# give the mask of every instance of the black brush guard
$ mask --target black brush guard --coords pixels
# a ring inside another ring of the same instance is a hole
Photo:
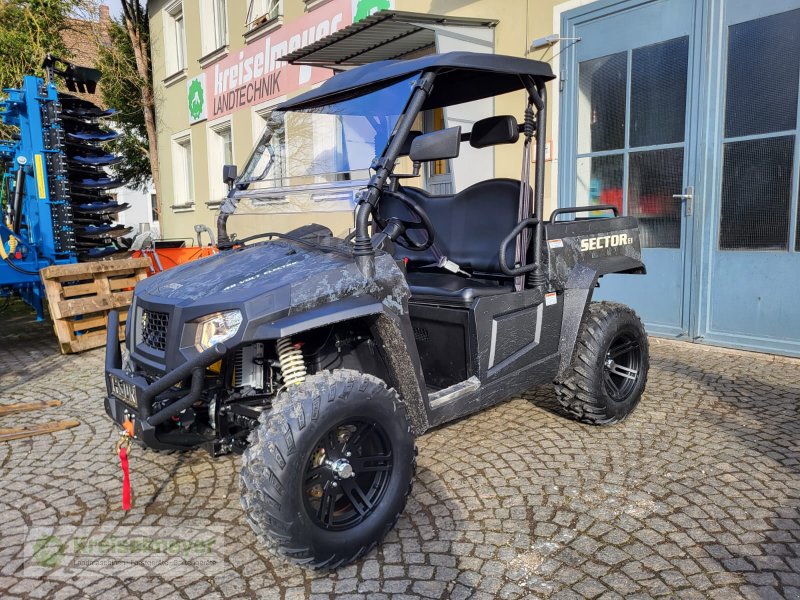
[[[158,442],[155,428],[190,407],[200,398],[203,388],[206,368],[224,357],[228,350],[225,344],[220,343],[206,350],[156,381],[149,383],[144,377],[126,373],[122,368],[122,361],[119,337],[119,311],[111,310],[108,317],[107,337],[105,363],[106,390],[105,407],[108,414],[115,422],[121,425],[127,418],[134,422],[135,436],[151,448],[175,448],[174,444],[167,445]],[[130,405],[113,393],[112,377],[132,387],[135,392],[136,407]],[[159,396],[171,390],[171,395],[179,393],[182,389],[189,390],[183,395],[179,395],[168,405],[154,412],[154,403]],[[171,389],[181,384],[183,386],[175,391]]]

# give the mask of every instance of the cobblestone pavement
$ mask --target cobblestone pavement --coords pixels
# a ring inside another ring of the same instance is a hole
[[[429,598],[629,598],[658,596],[692,598],[800,598],[800,362],[653,341],[651,376],[642,405],[623,425],[598,429],[569,421],[556,412],[549,386],[421,437],[418,476],[407,510],[383,545],[358,564],[333,573],[311,573],[289,565],[261,548],[242,517],[238,497],[238,456],[212,459],[202,451],[181,454],[134,451],[131,460],[135,502],[129,515],[119,510],[120,466],[109,450],[116,435],[102,408],[102,352],[60,357],[48,326],[11,315],[0,327],[0,403],[61,399],[63,406],[4,418],[0,428],[74,417],[82,420],[79,428],[0,445],[0,596],[55,598],[346,598],[422,597]],[[114,577],[78,572],[37,573],[25,545],[34,528],[72,525],[83,531],[109,526],[121,532],[152,525],[162,534],[218,526],[224,541],[220,563],[175,573],[164,565],[143,571],[117,566]]]

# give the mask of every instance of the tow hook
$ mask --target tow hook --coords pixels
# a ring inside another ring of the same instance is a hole
[[[120,436],[114,446],[114,452],[119,456],[123,475],[122,498],[122,508],[126,511],[130,510],[131,504],[131,491],[129,469],[129,453],[131,446],[131,439],[134,433],[134,429],[133,422],[129,419],[125,419],[122,424],[123,430],[120,432]]]

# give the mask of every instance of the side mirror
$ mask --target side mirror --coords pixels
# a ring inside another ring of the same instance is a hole
[[[237,165],[223,165],[223,179],[224,183],[231,187],[235,181],[237,177]]]
[[[410,154],[412,144],[414,140],[423,135],[422,131],[414,130],[410,130],[398,154],[399,157],[404,157]]]
[[[422,162],[454,158],[458,157],[460,148],[461,136],[461,126],[450,128],[418,136],[412,141],[409,156],[413,162]]]

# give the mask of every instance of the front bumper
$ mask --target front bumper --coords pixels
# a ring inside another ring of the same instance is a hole
[[[106,396],[104,403],[107,414],[120,426],[125,420],[133,421],[135,438],[149,447],[157,449],[175,449],[177,444],[161,442],[155,428],[194,404],[202,394],[206,368],[227,354],[226,344],[217,344],[151,383],[142,376],[127,373],[123,370],[119,338],[119,315],[115,309],[109,312],[108,320],[105,365]],[[154,410],[154,402],[169,390],[172,401],[158,410]],[[127,402],[117,395],[122,387],[128,391]],[[188,389],[185,395],[170,389],[182,384],[182,389]]]

